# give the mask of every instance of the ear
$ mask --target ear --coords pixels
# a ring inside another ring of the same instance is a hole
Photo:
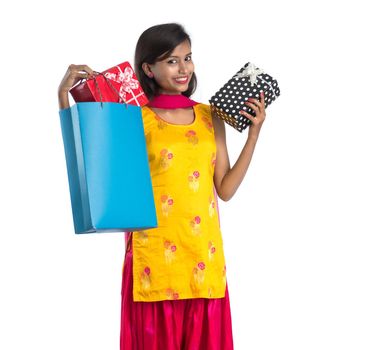
[[[142,65],[142,68],[144,72],[147,76],[151,78],[152,76],[153,78],[153,73],[152,73],[150,68],[147,62],[146,64],[145,61]]]

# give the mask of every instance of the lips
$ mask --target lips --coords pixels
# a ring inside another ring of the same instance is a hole
[[[180,84],[184,84],[188,82],[189,78],[190,77],[186,76],[184,77],[174,78],[175,82]]]

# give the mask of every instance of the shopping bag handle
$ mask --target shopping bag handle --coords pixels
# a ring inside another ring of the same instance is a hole
[[[119,101],[122,100],[126,107],[127,109],[127,105],[126,101],[120,94],[110,81],[110,79],[105,76],[102,72],[94,72],[99,74],[93,76],[94,81],[96,89],[98,90],[100,97],[100,101],[102,109],[103,107],[103,99],[101,91],[99,87],[99,85],[96,79],[96,76],[101,75],[103,76],[107,83],[114,91],[117,95],[119,97]],[[87,80],[87,78],[82,78],[79,83],[80,83],[84,80]]]

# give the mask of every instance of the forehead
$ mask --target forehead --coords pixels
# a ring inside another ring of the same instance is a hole
[[[186,40],[177,46],[176,46],[172,52],[171,51],[170,57],[177,56],[185,56],[191,53],[191,45],[190,45],[188,40]]]
[[[170,55],[165,58],[163,54],[162,57],[159,57],[156,62],[161,64],[165,63],[167,59],[175,57],[180,58],[185,57],[190,54],[191,54],[191,46],[188,40],[185,40],[174,48]]]
[[[185,40],[174,48],[174,51],[187,50],[188,50],[192,47],[191,46],[188,40]]]

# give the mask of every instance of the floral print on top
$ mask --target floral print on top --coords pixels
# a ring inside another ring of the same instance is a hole
[[[134,232],[132,237],[133,257],[133,301],[154,301],[199,298],[225,298],[226,278],[226,267],[217,207],[216,192],[214,188],[213,179],[216,157],[216,146],[210,106],[202,103],[192,106],[196,119],[189,125],[167,123],[147,106],[142,107],[142,116],[157,216],[158,227]]]

